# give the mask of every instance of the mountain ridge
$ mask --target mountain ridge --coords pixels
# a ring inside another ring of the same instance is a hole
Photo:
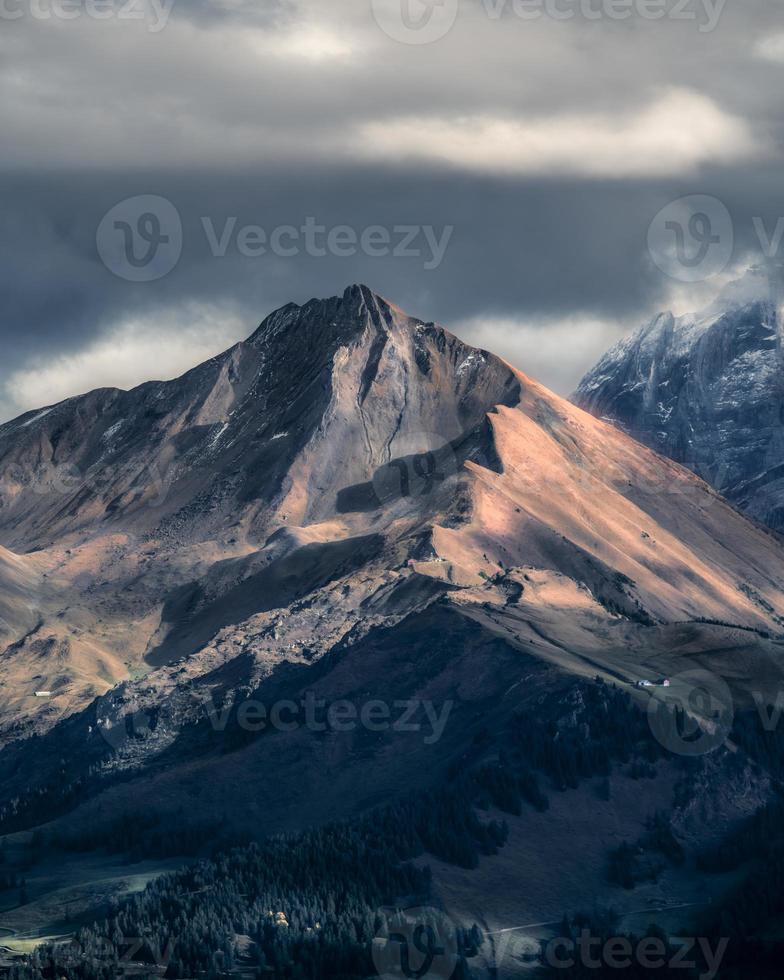
[[[49,853],[137,840],[135,848],[188,846],[302,831],[330,820],[375,819],[378,806],[423,801],[422,822],[434,825],[437,854],[464,819],[483,837],[486,807],[524,792],[514,809],[520,859],[504,863],[508,893],[526,893],[531,862],[562,869],[564,836],[593,854],[577,891],[567,873],[536,914],[496,908],[498,929],[557,915],[576,901],[619,898],[603,872],[619,825],[612,806],[589,784],[555,807],[558,833],[548,832],[536,770],[553,746],[576,788],[577,758],[593,758],[584,774],[602,775],[609,728],[626,739],[628,722],[647,740],[611,768],[612,796],[636,806],[635,833],[644,834],[651,813],[670,812],[680,765],[639,708],[656,707],[655,681],[668,677],[683,695],[695,674],[731,684],[739,708],[761,692],[781,690],[784,637],[784,548],[778,535],[748,520],[696,475],[558,396],[501,360],[358,289],[331,300],[276,310],[246,342],[178,379],[117,396],[93,393],[0,440],[0,649],[0,832],[26,841],[39,826],[52,846],[29,891],[69,910],[72,893],[48,872]],[[685,769],[684,796],[698,817],[694,848],[768,799],[769,781],[733,748],[711,758],[703,790]],[[312,703],[387,714],[387,727],[308,720],[303,707]],[[463,881],[473,908],[490,908],[498,885],[479,874]],[[466,779],[485,788],[455,811],[455,795]],[[94,891],[83,901],[84,914],[104,915]],[[671,887],[699,890],[690,868]],[[450,869],[435,866],[449,906]],[[272,719],[285,706],[285,724],[247,724],[248,719]],[[510,745],[522,768],[504,770]],[[532,732],[541,750],[538,763],[530,758]],[[418,724],[401,727],[401,711]]]
[[[60,401],[30,409],[0,424],[0,436],[8,429],[24,428],[44,417],[52,411],[75,401],[94,396],[131,394],[152,386],[173,385],[211,365],[224,361],[234,352],[246,346],[257,347],[270,340],[270,334],[277,334],[285,327],[291,325],[293,316],[307,310],[316,310],[320,315],[319,320],[328,319],[330,309],[339,309],[342,304],[361,317],[363,311],[376,317],[376,323],[380,323],[382,308],[405,315],[399,307],[363,283],[354,283],[347,286],[342,294],[324,298],[312,298],[302,304],[289,302],[271,312],[248,336],[220,352],[168,380],[148,379],[130,388],[122,388],[114,386],[101,386],[70,396]],[[375,311],[370,314],[370,306]],[[426,321],[417,320],[420,324]]]
[[[609,350],[582,380],[572,398],[581,407],[616,424],[651,448],[693,469],[750,516],[781,532],[784,527],[784,362],[782,306],[775,282],[771,288],[766,270],[752,269],[742,280],[732,285],[702,313],[676,317],[669,313],[660,314]]]
[[[316,661],[349,637],[356,642],[374,628],[390,628],[436,601],[450,601],[466,615],[476,606],[518,594],[529,619],[509,627],[546,658],[562,659],[565,635],[572,650],[594,659],[622,623],[633,627],[634,644],[650,645],[643,631],[682,621],[722,621],[775,637],[784,625],[784,565],[777,540],[742,519],[698,478],[567,402],[489,352],[468,347],[442,327],[413,318],[364,287],[354,285],[340,297],[275,310],[248,339],[171,382],[151,383],[121,394],[94,392],[69,402],[65,416],[52,410],[21,430],[0,429],[0,545],[22,553],[13,561],[36,566],[28,610],[5,625],[0,680],[10,697],[0,736],[47,729],[120,683],[164,674],[178,661],[192,680],[249,656],[248,685],[257,683],[280,663]],[[545,580],[527,587],[519,569],[535,569]],[[40,684],[55,695],[41,706],[30,698]]]

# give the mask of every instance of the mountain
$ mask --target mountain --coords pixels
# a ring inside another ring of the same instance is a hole
[[[696,475],[551,392],[491,353],[469,347],[440,326],[410,317],[364,286],[351,286],[342,296],[277,310],[244,342],[177,379],[128,391],[100,390],[27,415],[0,428],[0,577],[5,600],[0,713],[0,833],[18,835],[45,824],[55,855],[105,844],[162,851],[158,820],[175,841],[258,838],[366,815],[404,800],[418,840],[444,862],[435,878],[455,909],[498,900],[492,879],[455,880],[452,859],[468,867],[493,849],[470,807],[513,806],[516,868],[565,871],[538,904],[521,898],[487,916],[500,927],[560,917],[570,903],[617,902],[603,870],[619,815],[579,780],[611,775],[624,764],[643,788],[616,774],[629,834],[644,834],[650,814],[669,810],[683,775],[639,713],[649,695],[634,685],[696,669],[731,678],[740,704],[780,679],[784,607],[784,551],[778,536],[740,514]],[[711,814],[710,835],[721,836],[768,797],[770,777],[728,750],[679,789],[684,833],[702,846],[708,833],[690,813]],[[574,793],[548,826],[533,768]],[[384,724],[301,718],[310,701],[360,714],[371,705]],[[591,860],[577,878],[558,864],[573,833]],[[51,866],[29,880],[42,903],[56,886]],[[506,865],[505,895],[528,893]],[[675,886],[690,895],[706,887],[684,873]],[[503,767],[513,746],[524,761],[513,777]],[[97,898],[80,896],[79,915],[95,914]],[[476,767],[489,766],[480,790],[471,781]],[[518,813],[521,793],[541,809]]]
[[[129,392],[108,388],[35,412],[0,427],[0,471],[3,477],[0,528],[11,543],[28,551],[58,541],[80,541],[97,530],[157,534],[165,545],[176,546],[180,534],[192,542],[230,532],[260,538],[281,522],[284,511],[295,525],[316,523],[323,514],[333,515],[336,491],[360,481],[392,458],[405,456],[428,431],[440,445],[477,425],[492,405],[516,402],[519,381],[499,359],[474,352],[435,325],[413,320],[363,287],[353,286],[340,298],[278,309],[247,340],[172,382],[146,384]]]
[[[380,546],[374,519],[375,488],[384,495],[400,474],[382,469],[390,460],[442,445],[478,427],[495,404],[515,403],[519,384],[512,371],[495,358],[475,353],[434,325],[414,322],[361,287],[352,287],[342,298],[282,309],[268,317],[252,337],[173,382],[146,384],[132,391],[101,390],[25,416],[0,427],[0,538],[35,562],[55,588],[36,592],[42,636],[60,641],[60,624],[72,623],[69,642],[78,648],[88,637],[98,645],[93,678],[78,691],[77,706],[146,663],[197,650],[221,628],[268,608],[283,606],[329,581],[340,567],[365,562]],[[48,707],[71,701],[70,656],[45,677],[46,687],[60,693]],[[199,606],[198,637],[180,632],[177,623],[185,604]],[[364,495],[361,500],[337,499],[354,485]],[[475,436],[458,453],[477,452],[482,438]],[[14,681],[29,695],[31,681],[18,672]],[[20,642],[20,630],[6,630],[6,641]],[[360,487],[376,473],[376,487]]]
[[[784,530],[784,365],[782,349],[782,304],[766,270],[754,268],[740,281],[730,285],[712,306],[698,314],[678,317],[663,312],[610,350],[582,380],[572,399],[596,416],[610,420],[653,449],[693,469],[750,516],[779,531]]]
[[[146,384],[132,391],[100,390],[24,416],[0,427],[0,543],[38,578],[30,594],[36,615],[5,626],[4,685],[17,710],[5,711],[0,730],[28,724],[38,731],[121,682],[187,657],[188,673],[206,672],[241,655],[250,655],[257,678],[281,661],[321,657],[348,636],[357,641],[373,627],[392,624],[442,595],[480,592],[507,570],[533,567],[554,578],[537,605],[589,610],[601,620],[618,615],[649,624],[714,619],[774,633],[780,628],[782,557],[777,543],[742,520],[700,481],[564,401],[488,352],[472,349],[442,328],[410,317],[366,288],[354,285],[339,298],[287,306],[269,316],[250,338],[172,382]],[[42,706],[29,698],[41,686],[55,695]]]

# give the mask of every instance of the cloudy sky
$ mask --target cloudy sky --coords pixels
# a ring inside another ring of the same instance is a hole
[[[734,270],[775,251],[777,222],[784,213],[784,25],[777,0],[173,0],[0,0],[0,302],[3,356],[0,360],[0,419],[100,385],[129,386],[153,377],[171,377],[251,332],[266,314],[283,303],[336,294],[351,282],[364,282],[416,315],[441,321],[467,340],[489,347],[565,394],[608,345],[660,309],[701,306]],[[655,251],[672,232],[670,251],[713,249],[714,260],[683,276]],[[682,213],[685,245],[673,233],[672,214]],[[670,203],[683,197],[703,202],[698,208]],[[687,222],[696,209],[710,224]]]

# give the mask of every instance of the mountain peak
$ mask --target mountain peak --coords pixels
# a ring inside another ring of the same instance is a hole
[[[403,313],[400,309],[392,304],[365,284],[355,283],[345,288],[341,301],[347,315],[354,313],[359,317],[368,316],[376,326],[381,327],[384,322],[390,323],[392,311]]]
[[[597,424],[490,353],[470,347],[439,326],[409,317],[361,283],[332,298],[285,306],[271,315],[253,339],[169,382],[76,398],[33,422],[0,432],[0,542],[26,552],[18,567],[0,551],[1,618],[13,626],[1,679],[9,690],[9,668],[24,679],[8,719],[46,725],[28,695],[30,665],[47,656],[52,666],[45,689],[58,691],[63,713],[127,674],[129,662],[156,667],[188,656],[211,673],[236,656],[258,677],[288,658],[321,655],[456,591],[490,622],[516,596],[524,596],[533,622],[563,623],[570,644],[578,614],[591,652],[621,614],[634,623],[704,618],[769,629],[784,612],[779,586],[784,567],[774,540],[716,501],[694,477],[654,457],[614,428]],[[669,408],[664,377],[651,411]],[[539,569],[541,589],[523,570]],[[502,584],[513,568],[523,580]],[[660,479],[672,493],[652,493]],[[530,614],[512,619],[517,632]],[[69,623],[64,605],[77,611]]]
[[[392,305],[384,298],[368,286],[362,283],[354,283],[347,286],[343,294],[343,301],[349,304],[353,303],[364,304],[382,304],[388,306]]]
[[[581,381],[573,400],[598,417],[611,419],[636,438],[661,453],[689,466],[738,506],[778,531],[784,528],[784,493],[781,470],[781,447],[784,398],[782,391],[782,323],[781,278],[774,264],[750,267],[743,276],[728,284],[710,306],[700,312],[681,316],[662,314],[611,349]]]
[[[725,286],[709,310],[720,311],[767,302],[777,305],[781,304],[781,298],[784,264],[780,262],[769,262],[748,267],[738,278],[731,281]]]
[[[363,328],[369,319],[377,328],[386,329],[391,325],[394,312],[405,316],[402,311],[364,284],[355,283],[346,287],[342,295],[336,295],[326,298],[314,298],[301,305],[289,303],[271,313],[247,341],[254,346],[267,342],[296,324],[302,328],[312,323],[338,329],[342,337],[353,333],[359,328]]]

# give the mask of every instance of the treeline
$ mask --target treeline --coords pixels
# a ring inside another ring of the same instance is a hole
[[[778,799],[770,804],[761,808],[718,844],[703,851],[697,858],[697,866],[699,870],[711,873],[720,873],[734,871],[741,867],[744,863],[767,858],[784,850],[784,800]]]
[[[561,790],[576,788],[581,780],[597,776],[608,777],[614,763],[631,764],[629,774],[635,778],[651,774],[651,765],[665,755],[665,751],[652,734],[647,718],[629,694],[598,679],[592,684],[578,684],[572,690],[565,704],[560,702],[554,715],[552,705],[543,702],[541,712],[529,711],[515,715],[510,734],[510,753],[528,768],[541,770],[548,775],[554,788]]]
[[[666,814],[659,812],[647,821],[646,831],[636,843],[623,842],[611,852],[608,861],[607,877],[610,882],[628,890],[645,881],[656,881],[666,866],[667,861],[676,866],[682,865],[685,861],[685,854],[682,846],[673,833],[670,819]]]
[[[135,963],[145,963],[170,978],[203,976],[213,980],[241,967],[252,975],[284,980],[319,980],[324,977],[358,980],[374,973],[370,944],[382,925],[379,910],[390,904],[420,905],[430,901],[430,872],[409,862],[424,846],[410,818],[412,811],[391,809],[383,814],[237,848],[218,858],[159,879],[100,924],[80,931],[71,946],[42,948],[23,966],[10,969],[11,980],[66,976],[71,980],[108,980],[132,971]],[[441,830],[438,821],[427,829]]]
[[[488,818],[489,808],[518,815],[527,804],[543,811],[549,804],[539,773],[558,791],[594,776],[608,777],[614,762],[651,765],[662,755],[643,714],[627,695],[604,683],[583,682],[544,698],[528,712],[514,715],[499,745],[481,736],[451,768],[446,781],[429,792],[397,801],[354,820],[233,848],[178,873],[159,878],[100,923],[79,932],[72,947],[40,948],[25,964],[11,968],[10,980],[114,980],[140,961],[167,978],[203,977],[213,980],[235,971],[270,980],[358,980],[375,974],[370,948],[381,924],[379,909],[431,903],[429,871],[411,862],[426,853],[464,868],[475,868],[482,856],[497,853],[508,837],[505,821]],[[180,836],[197,850],[209,828],[183,832],[182,814],[173,818],[126,816],[102,829],[52,839],[52,845],[79,850],[99,846],[137,856],[155,851],[165,857]],[[478,944],[477,933],[461,935],[462,953],[455,977],[470,977],[469,961]],[[129,953],[131,938],[137,947]]]
[[[784,780],[784,723],[784,717],[780,718],[776,715],[777,709],[770,707],[769,724],[763,723],[764,708],[736,713],[730,738],[745,751],[747,756],[758,764],[776,780]]]
[[[86,775],[81,775],[75,778],[68,777],[64,769],[48,783],[38,786],[12,799],[0,808],[0,834],[8,834],[27,829],[69,812],[89,796],[88,788],[90,781]]]
[[[537,769],[548,775],[555,789],[575,788],[581,779],[597,775],[608,775],[613,761],[633,762],[629,774],[635,778],[652,774],[650,766],[663,751],[651,734],[645,716],[626,694],[598,680],[574,685],[570,696],[574,701],[570,714],[581,719],[571,729],[556,716],[565,707],[559,697],[547,697],[531,711],[517,714],[506,736],[504,768],[513,768],[520,780],[519,793],[513,789],[512,795],[540,807],[543,803],[532,774]],[[67,742],[71,736],[83,745],[86,735],[76,727],[92,722],[93,732],[81,757],[64,760],[58,747],[57,761],[45,766],[36,785],[25,787],[0,805],[0,834],[8,834],[33,827],[69,812],[110,784],[134,778],[135,772],[106,772],[103,764],[111,755],[111,748],[96,733],[95,707],[91,706],[85,713],[64,723],[63,739]],[[240,729],[235,734],[231,726],[223,736],[222,750],[227,752],[238,749],[249,735]],[[52,756],[49,745],[52,735],[41,738],[40,755],[44,760]],[[15,770],[15,756],[21,749],[11,746],[6,767],[12,775]],[[194,731],[208,738],[209,726],[205,721],[195,726]],[[130,744],[135,736],[130,730],[127,735]],[[154,728],[156,719],[152,717],[149,723]],[[494,792],[503,793],[499,786]]]
[[[772,777],[774,797],[717,844],[703,851],[697,858],[697,869],[707,873],[724,873],[745,870],[744,879],[705,917],[702,927],[707,935],[730,937],[730,942],[721,973],[722,980],[746,980],[752,964],[755,979],[780,977],[784,951],[784,936],[781,932],[781,924],[784,919],[784,798],[781,781],[784,776],[784,730],[781,724],[762,725],[759,710],[740,712],[735,718],[731,738],[755,764]]]
[[[564,918],[559,928],[557,948],[551,948],[544,958],[543,969],[539,975],[552,980],[559,978],[563,980],[609,980],[621,976],[626,980],[656,980],[663,975],[671,974],[686,980],[703,980],[708,974],[698,950],[689,951],[689,958],[679,957],[680,943],[670,941],[664,931],[651,924],[643,934],[625,933],[619,930],[620,918],[613,910],[598,910],[588,914],[580,913]],[[653,955],[646,940],[655,942]]]
[[[478,791],[477,803],[483,810],[493,806],[507,814],[520,816],[525,802],[542,812],[549,808],[549,799],[542,790],[537,775],[524,764],[516,766],[507,751],[501,750],[498,762],[484,765],[475,772],[473,777]]]
[[[750,865],[746,877],[724,900],[719,907],[707,916],[703,927],[706,935],[716,937],[728,937],[730,941],[721,974],[722,980],[741,980],[749,977],[752,964],[754,980],[781,977],[781,964],[784,959],[784,938],[781,931],[781,925],[784,918],[784,850],[781,839],[782,833],[780,827],[771,846],[762,848]]]
[[[780,798],[759,809],[755,815],[734,831],[721,844],[702,853],[698,858],[698,869],[710,873],[722,873],[744,869],[745,877],[706,918],[703,928],[708,935],[730,937],[731,941],[722,977],[735,980],[748,975],[749,963],[755,964],[755,977],[779,977],[784,956],[784,936],[781,932],[781,925],[784,920],[784,801]]]
[[[233,844],[241,843],[235,834],[228,838],[225,821],[189,822],[181,807],[172,817],[157,813],[143,813],[125,814],[113,820],[75,831],[54,833],[48,843],[60,850],[82,853],[103,849],[110,853],[123,854],[131,863],[151,858],[190,857],[204,854],[206,848],[210,851]]]

